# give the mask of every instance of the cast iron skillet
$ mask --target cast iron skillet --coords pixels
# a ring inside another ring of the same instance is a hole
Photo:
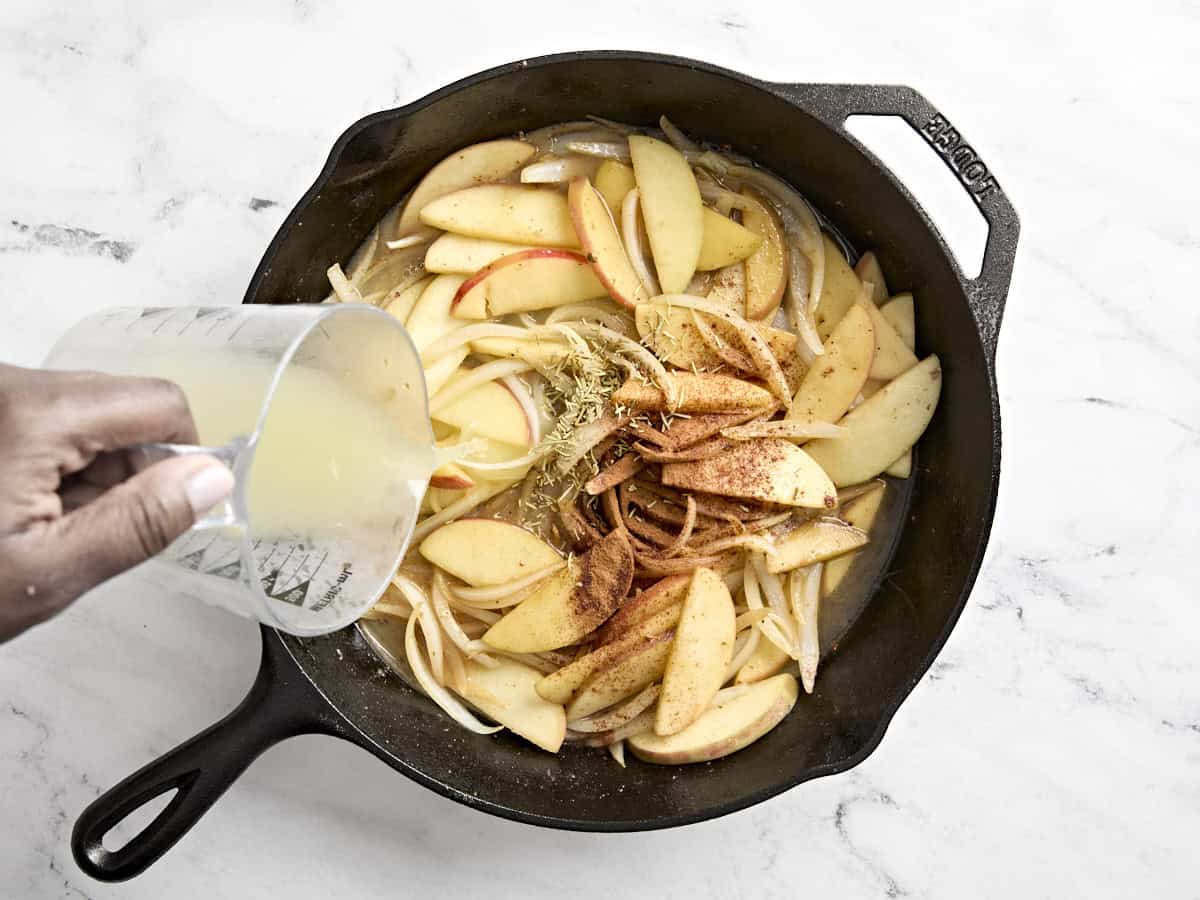
[[[453,727],[431,703],[394,677],[378,677],[379,664],[354,628],[314,640],[289,637],[264,628],[261,670],[247,698],[226,718],[120,783],[89,806],[76,823],[71,844],[79,867],[98,880],[124,880],[140,873],[177,841],[260,753],[293,734],[323,733],[351,740],[414,780],[468,806],[522,822],[574,830],[625,831],[671,827],[705,820],[750,806],[807,780],[848,770],[874,750],[896,710],[942,648],[969,595],[982,559],[997,496],[1000,456],[1000,419],[994,372],[996,341],[1017,245],[1018,217],[978,154],[924,97],[905,87],[768,83],[691,60],[642,53],[584,51],[523,61],[473,75],[405,107],[368,116],[339,138],[321,175],[285,221],[252,278],[245,303],[317,302],[328,293],[325,268],[347,258],[389,206],[446,153],[471,143],[590,114],[636,123],[652,123],[664,112],[686,132],[746,154],[796,185],[855,246],[875,248],[889,283],[912,288],[916,297],[919,351],[939,353],[945,374],[940,407],[922,442],[907,523],[876,597],[825,664],[816,694],[802,699],[782,725],[746,750],[716,763],[678,768],[633,764],[623,772],[601,751],[583,751],[551,756],[509,736],[481,737]],[[907,190],[843,128],[852,114],[899,116],[924,137],[973,196],[990,227],[981,275],[966,279],[937,231]],[[136,808],[172,788],[179,792],[147,827],[120,850],[108,851],[100,843],[106,832]]]

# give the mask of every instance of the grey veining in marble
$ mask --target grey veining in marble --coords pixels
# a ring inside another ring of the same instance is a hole
[[[722,820],[664,834],[594,836],[547,832],[484,817],[423,791],[355,748],[322,738],[299,738],[266,753],[187,838],[142,878],[120,887],[91,883],[74,868],[67,843],[74,815],[104,788],[220,716],[242,696],[258,661],[255,628],[213,609],[99,589],[57,621],[0,648],[0,897],[261,897],[285,886],[292,898],[446,896],[713,897],[1200,897],[1195,848],[1200,828],[1200,535],[1200,305],[1194,295],[1200,248],[1193,167],[1200,156],[1200,8],[1162,0],[1115,17],[1079,0],[1055,4],[859,3],[848,5],[669,3],[424,5],[344,1],[80,4],[18,0],[0,18],[0,360],[36,365],[60,332],[87,312],[120,302],[235,303],[273,231],[319,169],[333,140],[350,121],[497,62],[568,49],[615,46],[692,55],[769,79],[909,83],[926,94],[983,150],[1023,217],[1022,250],[1001,336],[999,370],[1004,417],[1005,467],[993,542],[975,594],[948,645],[865,765]]]

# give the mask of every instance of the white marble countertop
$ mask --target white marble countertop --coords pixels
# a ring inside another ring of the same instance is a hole
[[[0,27],[0,360],[35,366],[58,334],[86,312],[117,303],[236,303],[264,247],[347,123],[495,63],[560,50],[610,46],[680,53],[777,80],[900,82],[922,89],[986,154],[1023,218],[1022,248],[1001,341],[999,365],[1004,418],[1004,477],[989,558],[970,603],[942,656],[898,714],[881,746],[862,766],[718,821],[665,833],[604,836],[548,832],[479,815],[416,786],[352,746],[326,738],[298,738],[266,753],[183,841],[143,877],[117,887],[88,881],[72,863],[67,840],[75,815],[103,789],[217,718],[242,697],[258,661],[256,628],[215,610],[100,589],[51,624],[0,648],[0,895],[10,897],[255,898],[281,888],[290,897],[528,896],[793,897],[806,890],[844,897],[1200,897],[1194,846],[1200,827],[1200,574],[1195,511],[1200,477],[1200,316],[1193,288],[1200,245],[1192,171],[1199,154],[1200,13],[1190,4],[1153,4],[1132,21],[1100,20],[1084,2],[976,9],[955,3],[743,4],[696,0],[687,3],[523,4],[515,14],[472,0],[406,15],[400,3],[229,2],[198,5],[45,3],[7,3]]]

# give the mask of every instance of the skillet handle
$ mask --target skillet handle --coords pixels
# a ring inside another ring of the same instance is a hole
[[[199,819],[256,757],[278,742],[295,735],[315,732],[347,737],[348,725],[294,666],[285,662],[286,652],[277,634],[263,627],[263,655],[255,683],[238,707],[217,723],[117,784],[88,806],[75,823],[71,841],[74,858],[82,871],[99,881],[122,881],[140,874],[176,843]],[[146,803],[172,790],[177,792],[167,805],[145,828],[118,850],[106,850],[102,842],[109,830]]]
[[[994,365],[1001,320],[1012,276],[1019,232],[1019,217],[995,176],[958,129],[921,94],[909,87],[889,85],[768,84],[769,89],[814,115],[870,154],[845,127],[845,120],[852,115],[899,116],[925,140],[952,172],[976,204],[989,227],[980,274],[974,279],[965,278],[956,260],[955,271],[971,306],[987,358]]]

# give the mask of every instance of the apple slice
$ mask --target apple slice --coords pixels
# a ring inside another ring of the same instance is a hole
[[[884,470],[885,474],[896,478],[905,479],[911,476],[912,470],[912,450],[910,448],[895,461]]]
[[[860,530],[835,519],[820,518],[802,524],[776,542],[777,554],[767,558],[768,571],[776,574],[811,565],[849,553],[862,547],[868,542],[868,536]]]
[[[754,684],[744,693],[735,696],[725,703],[706,711],[687,728],[668,737],[647,731],[628,739],[628,746],[639,759],[655,764],[672,765],[705,762],[726,756],[746,747],[773,729],[792,709],[800,692],[794,676],[784,673]]]
[[[424,372],[427,394],[430,399],[455,376],[469,352],[467,346],[462,346],[440,357],[434,362],[425,368]]]
[[[733,600],[723,578],[710,569],[702,567],[695,570],[683,605],[672,648],[664,673],[654,726],[656,734],[665,736],[678,733],[694,722],[708,707],[722,684],[731,659],[736,631]]]
[[[629,166],[615,160],[607,159],[600,163],[595,175],[595,187],[603,197],[608,208],[615,218],[622,204],[627,193],[636,186],[633,169]]]
[[[477,185],[506,178],[523,165],[535,154],[536,148],[522,141],[504,139],[471,145],[448,156],[428,171],[414,190],[405,204],[397,225],[396,236],[403,236],[419,230],[421,225],[420,214],[427,204],[444,195]]]
[[[748,292],[747,283],[747,265],[743,263],[735,263],[716,272],[707,295],[708,299],[719,304],[740,316],[745,316]]]
[[[500,258],[529,248],[520,244],[469,237],[457,234],[445,233],[436,239],[426,251],[424,266],[429,272],[471,275]]]
[[[742,210],[743,225],[762,239],[760,245],[746,260],[746,296],[744,313],[747,318],[761,320],[773,316],[781,303],[788,277],[783,230],[775,214],[752,193],[743,190],[742,196],[746,201]]]
[[[765,438],[735,442],[731,450],[719,456],[703,460],[663,464],[661,471],[661,483],[670,486],[736,497],[810,508],[832,508],[836,503],[836,492],[830,479],[817,463],[803,450],[787,440],[776,438]]]
[[[531,447],[533,440],[531,426],[524,407],[507,386],[500,382],[492,381],[477,385],[430,416],[435,420],[501,442],[526,448]]]
[[[816,359],[801,381],[788,414],[788,419],[833,423],[840,419],[858,396],[868,377],[876,350],[874,330],[869,314],[862,306],[856,305],[849,310],[824,343],[824,354]]]
[[[663,611],[668,610],[682,603],[690,583],[690,577],[686,575],[673,575],[661,579],[645,590],[626,601],[617,611],[596,633],[595,640],[600,644],[605,644],[618,638],[630,631],[639,623]]]
[[[455,463],[445,463],[437,468],[432,474],[429,481],[430,486],[436,488],[458,490],[467,489],[474,486],[475,482],[467,472]]]
[[[681,293],[695,273],[703,240],[704,224],[703,205],[698,186],[690,166],[680,152],[665,142],[644,135],[631,135],[628,141],[644,219],[659,282],[664,293]]]
[[[538,369],[552,368],[571,356],[572,352],[567,344],[555,341],[504,337],[478,338],[470,343],[471,351],[478,354],[504,358],[524,360]]]
[[[887,302],[889,296],[886,282],[874,252],[868,251],[860,256],[859,260],[854,267],[854,272],[864,284],[868,283],[872,285],[871,297],[875,304],[881,306]]]
[[[773,406],[775,397],[763,387],[733,376],[716,373],[679,372],[670,373],[679,390],[680,403],[674,411],[681,413],[701,413],[724,412]],[[629,379],[612,396],[612,403],[641,410],[668,411],[667,398],[659,388]]]
[[[419,552],[426,560],[474,587],[494,586],[518,579],[559,562],[562,558],[553,547],[530,532],[511,523],[496,519],[462,518],[438,527],[420,543]]]
[[[467,236],[527,245],[557,247],[578,247],[578,240],[571,222],[565,197],[552,188],[488,184],[457,191],[435,199],[421,210],[420,218],[424,224]]]
[[[656,643],[661,635],[673,629],[679,621],[682,597],[674,604],[664,608],[641,620],[618,638],[602,645],[541,679],[537,686],[538,693],[547,700],[558,703],[567,703],[593,675],[601,671],[610,669],[626,657]],[[682,575],[686,588],[687,577]]]
[[[777,673],[787,665],[792,658],[770,641],[760,637],[759,641],[750,657],[738,672],[735,679],[736,684],[748,684],[761,681]]]
[[[569,304],[605,296],[607,292],[584,255],[568,250],[536,248],[522,251],[500,258],[463,283],[454,299],[454,315],[460,319],[481,319]]]
[[[690,309],[654,304],[638,304],[635,310],[635,323],[642,342],[653,350],[661,360],[681,369],[712,370],[724,366],[724,361],[711,348],[695,326]],[[786,360],[794,356],[798,338],[794,333],[756,322],[750,324],[767,343],[777,359]],[[741,349],[741,345],[734,331],[723,321],[708,317],[708,324],[734,348]]]
[[[866,492],[843,506],[841,512],[841,518],[848,524],[858,529],[869,536],[879,511],[886,492],[885,483],[879,482]],[[840,584],[849,570],[856,553],[849,553],[829,560],[824,567],[822,575],[822,590],[825,595],[832,593]]]
[[[451,304],[459,288],[465,280],[462,275],[437,275],[427,286],[416,301],[405,325],[416,348],[421,351],[443,336],[466,324],[451,315]]]
[[[703,233],[700,254],[695,268],[700,271],[710,271],[722,268],[743,260],[752,255],[763,242],[763,238],[757,233],[739,224],[710,208],[703,207]]]
[[[406,322],[420,296],[433,280],[432,275],[418,281],[401,291],[384,305],[383,310],[403,324]]]
[[[876,347],[869,375],[871,379],[889,380],[894,378],[916,365],[917,359],[900,336],[870,299],[864,290],[857,305],[867,312],[871,320],[875,338]]]
[[[633,696],[662,677],[669,657],[675,631],[669,630],[643,640],[633,649],[586,681],[565,709],[569,721],[589,716]]]
[[[593,270],[608,293],[620,304],[632,308],[649,298],[640,278],[630,261],[612,215],[603,198],[586,178],[574,178],[570,183],[568,191],[568,205],[576,232]]]
[[[471,660],[465,662],[465,677],[454,685],[457,691],[486,715],[539,747],[552,753],[558,752],[566,735],[566,716],[561,704],[548,702],[536,693],[535,686],[541,678],[541,672],[509,658],[499,658],[497,666],[489,668]]]
[[[622,532],[614,531],[595,544],[572,564],[550,576],[488,630],[483,637],[484,642],[497,649],[513,652],[538,653],[574,644],[591,632],[617,609],[628,592],[632,581],[634,562],[632,550]],[[481,553],[490,554],[490,547]]]
[[[845,314],[859,299],[862,294],[862,284],[835,243],[827,235],[822,234],[825,254],[825,272],[822,290],[815,313],[817,329],[822,341],[826,340]]]
[[[911,351],[915,351],[915,311],[912,293],[902,293],[880,306],[880,312],[901,338],[906,347]]]
[[[940,363],[936,355],[932,355],[898,377],[846,415],[839,423],[844,432],[836,438],[809,441],[805,449],[838,486],[855,484],[875,477],[918,441],[932,418],[940,395],[941,379]]]

